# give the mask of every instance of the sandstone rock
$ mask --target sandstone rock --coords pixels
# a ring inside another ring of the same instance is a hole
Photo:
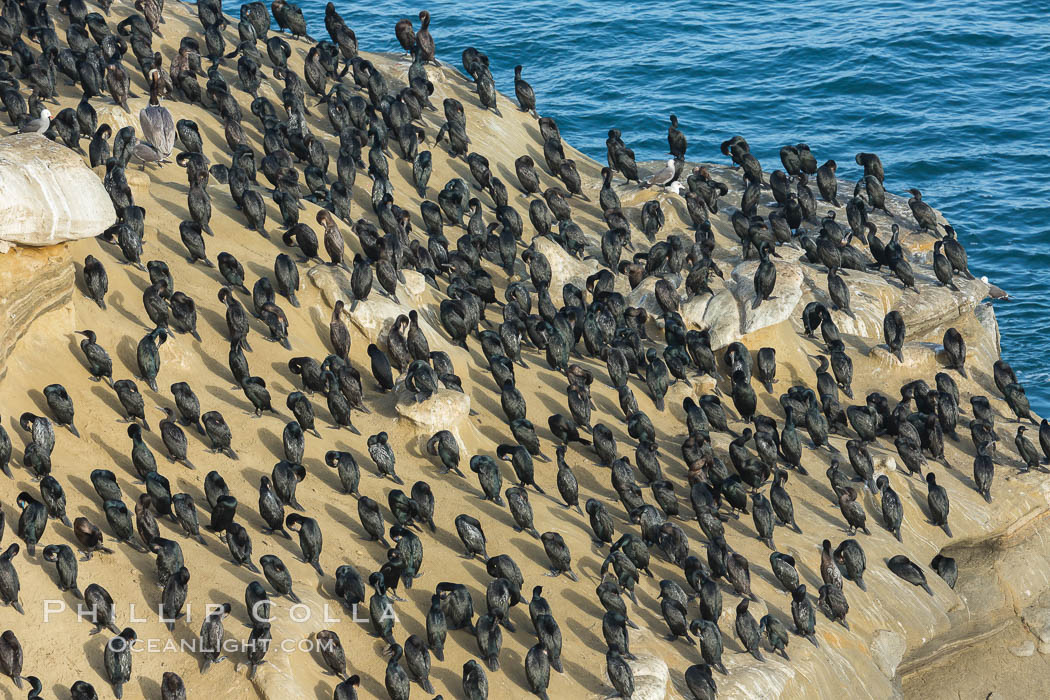
[[[1047,492],[1039,490],[1043,475],[1034,473],[1008,481],[1005,475],[996,479],[994,504],[988,506],[973,490],[966,474],[972,458],[964,437],[963,445],[946,445],[958,472],[933,465],[951,493],[954,540],[948,540],[923,517],[925,490],[920,481],[895,471],[890,477],[906,508],[904,542],[899,543],[882,530],[876,499],[864,494],[872,536],[858,536],[868,554],[869,568],[867,594],[847,582],[850,611],[850,631],[818,616],[819,648],[792,636],[789,662],[767,653],[765,663],[758,663],[740,650],[732,634],[732,602],[727,598],[721,621],[727,647],[726,662],[732,669],[730,677],[717,676],[721,697],[804,698],[840,698],[858,695],[882,698],[898,696],[901,678],[922,664],[924,654],[943,654],[954,644],[993,627],[1042,593],[1047,588],[1047,539],[1041,535],[1047,520],[1029,529],[1031,545],[1008,557],[1002,551],[1021,538],[1021,525],[1028,513],[1045,512]],[[362,433],[389,429],[399,462],[399,470],[407,481],[426,476],[434,460],[419,457],[414,444],[440,426],[454,429],[463,443],[462,456],[491,451],[493,444],[508,439],[504,421],[486,393],[490,388],[484,369],[466,361],[460,349],[454,359],[469,394],[452,396],[446,390],[422,405],[388,396],[375,398],[377,410],[361,421]],[[184,377],[193,382],[207,408],[221,409],[230,421],[244,465],[266,469],[275,449],[274,438],[279,419],[264,418],[258,421],[246,415],[243,394],[229,390],[223,360],[222,309],[213,293],[195,295],[210,329],[202,349],[178,335],[162,348],[161,386]],[[969,303],[919,308],[919,294],[903,292],[887,274],[848,273],[854,308],[867,310],[854,328],[843,314],[833,311],[844,335],[856,332],[869,340],[846,339],[857,365],[856,389],[878,388],[891,396],[902,381],[922,375],[931,380],[926,364],[915,370],[897,367],[883,369],[878,363],[857,354],[857,350],[881,342],[881,321],[886,309],[912,307],[915,326],[909,328],[909,341],[940,341],[944,323],[959,323],[969,342],[971,330],[982,335],[974,315],[963,313]],[[327,536],[322,561],[329,575],[320,581],[306,564],[298,560],[295,543],[277,548],[295,577],[296,592],[310,608],[332,597],[310,589],[316,585],[329,590],[334,566],[347,561],[370,571],[381,562],[382,550],[356,536],[351,498],[334,496],[328,478],[313,473],[300,487],[299,495],[310,514],[318,519]],[[469,83],[449,65],[428,69],[437,89],[432,99],[439,108],[444,97],[455,97],[465,105],[473,151],[484,154],[510,190],[514,191],[513,159],[527,152],[536,157],[537,131],[534,117],[517,112],[508,98],[499,96],[502,117],[481,110]],[[69,477],[82,476],[89,468],[122,461],[102,447],[126,445],[125,426],[114,423],[111,392],[105,386],[89,385],[84,371],[77,371],[67,380],[83,420],[84,441],[59,437],[55,465],[66,469]],[[212,670],[207,679],[199,680],[197,692],[240,697],[330,697],[334,678],[321,675],[319,660],[300,650],[289,653],[273,649],[259,674],[255,693],[236,684],[247,683],[226,664]],[[820,474],[830,455],[807,448],[806,463],[812,477],[794,478],[789,483],[804,536],[778,529],[778,547],[796,556],[808,584],[814,582],[815,538],[824,531],[837,542],[844,537],[836,507],[828,502],[829,492]],[[567,585],[552,586],[548,594],[556,611],[569,607],[568,623],[562,627],[566,640],[565,657],[589,666],[590,674],[569,667],[567,674],[552,674],[551,697],[559,697],[599,690],[603,660],[595,645],[592,588],[577,590]],[[767,319],[772,325],[756,330],[743,339],[751,349],[770,345],[778,350],[779,393],[795,382],[813,383],[812,365],[809,356],[820,343],[801,340],[791,331],[806,300],[826,295],[820,273],[798,264],[803,273],[801,298],[787,311],[787,322]],[[355,353],[359,368],[365,336],[383,346],[384,333],[393,317],[411,307],[419,310],[431,344],[436,349],[449,342],[437,321],[435,300],[417,280],[408,279],[399,306],[375,293],[354,324]],[[733,292],[751,284],[750,275],[737,280],[713,281],[716,294],[686,303],[690,326],[710,329],[718,350],[754,326],[744,303]],[[635,607],[642,630],[632,631],[634,647],[667,660],[672,678],[679,682],[686,667],[697,660],[695,649],[686,652],[680,642],[670,643],[661,638],[667,629],[653,613],[654,580],[644,579],[639,585],[642,605]],[[165,177],[167,171],[151,169],[142,174],[135,165],[129,172],[133,188],[146,187],[152,178],[153,199],[147,200],[151,216],[149,227],[164,227],[164,237],[171,239],[185,202],[184,180]],[[214,199],[218,236],[240,257],[252,275],[272,268],[273,248],[243,228],[243,218],[231,211],[225,193]],[[752,530],[746,516],[733,527],[730,544],[751,560],[754,591],[768,606],[765,610],[787,621],[789,599],[768,576],[766,547],[749,534]],[[37,324],[15,354],[21,365],[8,375],[10,401],[16,402],[5,413],[6,425],[18,410],[33,409],[24,386],[40,387],[50,369],[38,367],[37,330],[50,332],[50,317]],[[597,571],[599,559],[588,555],[590,542],[585,524],[578,528],[569,521],[585,522],[553,501],[536,497],[532,500],[540,529],[562,527],[568,544],[580,559],[581,575]],[[242,590],[244,570],[217,563],[222,552],[193,546],[185,549],[194,573],[198,593]],[[305,292],[302,309],[286,308],[293,328],[316,331],[299,333],[294,353],[321,357],[328,353],[325,328],[330,311]],[[384,662],[370,641],[350,623],[337,625],[352,658],[353,671],[362,675],[362,696],[381,694]],[[520,370],[520,382],[535,410],[539,400],[540,420],[535,421],[542,440],[549,440],[542,424],[544,414],[554,410],[551,400],[562,406],[560,377],[552,377],[530,353],[531,370]],[[712,226],[718,241],[715,254],[728,273],[738,261],[728,259],[738,248],[726,214],[739,201],[740,171],[716,166],[711,172],[735,187],[733,194],[723,198],[724,207]],[[146,582],[125,574],[129,567],[121,565],[126,547],[113,559],[93,565],[92,578],[107,586],[119,601],[141,601]],[[588,250],[594,252],[597,233],[603,230],[596,200],[598,163],[579,156],[577,164],[592,203],[573,200],[574,215],[589,238]],[[88,662],[99,657],[82,654],[80,635],[68,635],[73,644],[63,642],[62,635],[51,635],[58,644],[54,658],[70,662],[55,664],[52,681],[67,687],[74,677],[98,675]],[[628,208],[654,197],[660,198],[668,221],[660,236],[689,230],[683,219],[681,199],[653,188],[640,190],[635,184],[624,185],[618,176],[623,201]],[[457,479],[432,480],[440,509],[447,514],[491,510],[487,504],[476,505],[476,488],[460,486]],[[298,382],[287,383],[283,366],[288,356],[264,341],[249,358],[254,371],[272,381],[275,400]],[[113,352],[122,337],[141,337],[144,329],[134,329],[117,313],[100,314],[78,297],[77,306],[100,332],[100,341]],[[681,398],[689,388],[678,384],[669,393],[679,404],[671,404],[662,418],[654,414],[662,454],[676,464],[682,423],[671,419],[680,416]],[[898,580],[884,565],[886,557],[905,552],[926,570],[934,596]],[[451,567],[461,568],[457,549],[441,544],[428,553],[423,572],[427,578],[416,583],[416,593],[423,593]],[[222,152],[221,124],[199,106],[173,101],[176,117],[194,118],[201,124],[207,153]],[[178,671],[196,671],[197,659],[190,655],[164,656],[153,654],[136,658],[136,673],[146,679],[158,677],[168,664]],[[571,259],[550,241],[539,241],[554,266],[563,266],[554,274],[571,277],[582,286],[585,277],[600,268],[595,262]],[[659,662],[653,670],[644,658],[635,668],[638,697],[665,697],[668,669]],[[348,297],[349,276],[337,270],[307,273],[327,303]],[[448,158],[443,146],[433,149],[435,169],[430,194],[451,177],[468,177],[461,161]],[[939,550],[953,555],[959,563],[960,580],[954,592],[931,572],[928,563]],[[170,3],[166,36],[177,37],[200,25],[191,8],[181,3]],[[492,552],[506,552],[521,561],[535,560],[535,547],[529,549],[505,528],[496,528]],[[288,602],[274,600],[279,620],[274,627],[274,639],[307,640],[317,629],[291,624],[281,629],[290,612]],[[214,274],[169,257],[179,268],[172,271],[187,290],[214,281]],[[125,310],[137,310],[143,274],[113,275],[114,285],[123,288]],[[400,81],[410,63],[402,57],[368,55],[393,84]],[[419,202],[403,168],[391,168],[391,177],[406,210],[416,211]],[[397,606],[406,619],[396,630],[417,631],[426,605],[426,598]],[[598,412],[615,411],[615,396],[599,368],[594,388]],[[594,484],[589,452],[572,450],[568,458],[586,488]],[[52,585],[49,573],[40,567],[26,567],[22,574],[27,592]],[[507,674],[492,674],[493,695],[519,696],[521,683]],[[911,234],[910,211],[899,198],[888,197],[890,208],[903,215],[905,245],[911,249],[911,239],[932,239]],[[206,468],[194,474],[177,470],[179,489],[198,494]],[[457,674],[436,668],[433,678],[446,697],[459,686]],[[325,433],[327,443],[360,452],[363,439],[338,437],[346,432]],[[230,473],[231,486],[238,494],[254,487],[255,471],[244,474]],[[297,72],[309,43],[288,38],[294,49],[290,58]],[[780,417],[775,397],[759,392],[764,414]],[[537,474],[549,490],[553,480],[552,465],[537,465]],[[256,540],[256,556],[274,548],[271,536],[253,536]],[[164,635],[163,629],[153,621],[139,625],[142,636]],[[930,286],[929,266],[913,265],[924,291]],[[653,557],[656,579],[675,570],[659,557]],[[882,438],[872,457],[893,455],[892,442]],[[695,524],[682,522],[694,544],[694,553],[701,554]],[[512,196],[511,204],[523,215],[529,198]],[[271,83],[268,74],[262,93],[280,94],[280,83]],[[332,134],[318,128],[317,135],[331,148],[337,143]],[[966,397],[981,388],[975,381],[959,384]],[[798,253],[782,249],[777,265],[797,265],[786,257]],[[20,371],[29,364],[38,370],[30,384]],[[41,648],[40,635],[23,638],[28,648]],[[94,241],[75,243],[78,261]],[[515,665],[515,648],[507,648],[505,655],[508,669]],[[158,49],[173,54],[171,42],[154,39]],[[876,215],[880,230],[888,231],[888,218],[881,212]],[[8,502],[21,486],[12,481],[4,495]],[[312,400],[323,423],[324,401],[315,396]],[[724,456],[725,436],[715,435],[718,453]],[[83,496],[85,485],[74,480],[69,485]],[[537,165],[545,185],[556,183]],[[247,111],[247,96],[238,90],[236,96]],[[196,350],[199,357],[179,356],[178,351]],[[133,367],[122,361],[124,376],[133,375]],[[704,378],[693,388],[694,394],[710,383]],[[974,368],[991,366],[974,355]],[[191,433],[192,451],[204,447]],[[767,189],[762,194],[761,208],[769,207]],[[471,404],[481,412],[476,418],[468,417]],[[490,199],[487,193],[478,193],[487,209]],[[989,391],[997,409],[1002,413],[1001,401]],[[844,457],[842,438],[832,437]],[[626,212],[631,221],[637,221],[637,209]],[[259,133],[249,129],[249,136],[256,145]],[[67,337],[63,334],[61,351],[66,354]],[[560,289],[554,288],[551,296],[560,301]],[[901,639],[906,648],[902,657],[897,645]],[[987,345],[987,341],[973,337],[973,344]],[[123,111],[111,114],[114,120],[123,119]],[[474,440],[475,426],[485,435]],[[314,458],[324,446],[311,447]],[[892,456],[882,464],[893,469]],[[156,687],[143,681],[144,692]],[[526,223],[526,238],[531,238],[532,230]],[[936,363],[936,355],[928,352],[930,363]],[[450,658],[452,670],[461,659]],[[175,371],[180,358],[188,363]],[[629,453],[629,446],[621,442],[621,451]],[[450,240],[459,234],[448,229]],[[303,211],[304,221],[314,211]],[[574,153],[566,143],[566,156]],[[535,576],[532,566],[525,577]],[[637,234],[636,246],[645,240]],[[757,618],[765,611],[754,609]],[[865,392],[858,391],[857,404]],[[469,340],[473,350],[478,341]],[[689,494],[679,490],[680,499]],[[726,406],[732,420],[732,406]],[[499,316],[490,309],[490,318]],[[396,74],[388,69],[396,64]]]
[[[476,444],[477,440],[474,428],[469,420],[471,401],[467,394],[442,388],[430,398],[422,402],[416,402],[410,392],[399,392],[396,409],[401,419],[415,430],[417,442],[421,451],[425,448],[425,443],[436,432],[447,429],[452,432],[463,451],[467,445]]]
[[[48,312],[71,304],[74,285],[74,270],[71,253],[65,245],[34,248],[17,246],[5,254],[0,255],[0,312],[4,321],[0,326],[0,378],[7,372],[7,359],[18,341],[36,319]],[[72,328],[54,329],[62,333],[72,332]]]
[[[627,302],[628,306],[645,309],[648,314],[652,317],[662,316],[663,312],[657,301],[655,293],[655,286],[660,277],[651,276],[646,278],[635,288],[627,295]],[[668,280],[673,284],[680,281],[672,278]]]
[[[322,597],[317,590],[311,590],[307,585],[297,585],[296,590],[302,603],[272,613],[272,642],[264,664],[258,667],[253,683],[255,691],[262,700],[275,700],[302,695],[302,690],[313,677],[309,664],[310,654],[307,650],[314,642],[316,633],[338,621],[348,621],[351,615]],[[283,649],[282,642],[294,639],[295,646]]]
[[[96,113],[99,125],[104,124],[109,124],[113,131],[113,135],[122,128],[129,126],[135,128],[136,138],[142,134],[138,114],[141,109],[148,105],[148,100],[143,99],[129,101],[130,114],[119,105],[106,101],[96,106]]]
[[[300,693],[301,687],[295,678],[290,655],[282,653],[276,653],[278,649],[272,649],[266,658],[266,662],[259,667],[253,680],[253,684],[256,691],[263,700],[277,700],[288,697],[294,697]]]
[[[350,275],[340,267],[318,264],[307,270],[306,277],[318,288],[325,303],[332,309],[338,299],[344,302],[344,318],[365,335],[368,341],[385,349],[387,335],[393,323],[400,314],[408,314],[413,307],[418,311],[420,327],[424,333],[432,350],[440,350],[448,353],[457,368],[464,367],[469,360],[464,350],[450,342],[441,327],[436,306],[419,303],[400,305],[378,293],[374,287],[367,301],[361,302],[351,311]],[[425,280],[422,275],[413,271],[404,271],[406,283],[399,288],[399,300],[402,292],[414,299],[419,299],[425,291]]]
[[[532,242],[532,246],[546,257],[551,267],[551,290],[559,295],[564,285],[570,283],[581,289],[586,289],[586,278],[597,272],[602,267],[597,260],[580,260],[570,255],[559,245],[554,241],[546,237],[537,237]]]
[[[369,342],[377,343],[381,332],[387,331],[400,312],[400,307],[373,290],[367,301],[354,303],[350,286],[350,275],[343,269],[331,266],[316,265],[307,271],[306,276],[320,291],[323,299],[329,308],[333,308],[338,300],[345,304],[344,317],[365,334]],[[355,307],[351,313],[350,306]]]
[[[667,663],[653,655],[638,653],[636,659],[627,661],[634,678],[634,693],[632,697],[638,700],[662,700],[666,697],[669,674]],[[603,669],[603,679],[608,682],[608,673]]]
[[[1035,643],[1031,640],[1027,640],[1016,647],[1009,649],[1010,653],[1018,657],[1031,657],[1036,651]]]
[[[381,336],[385,336],[397,316],[410,310],[381,295],[374,287],[367,300],[359,303],[350,311],[352,295],[350,291],[350,275],[340,267],[318,264],[307,270],[307,276],[320,291],[325,301],[330,307],[334,307],[336,301],[342,300],[345,305],[344,315],[373,343],[378,343]],[[405,288],[411,296],[418,296],[422,289],[422,275],[408,270]],[[429,341],[432,332],[438,334],[435,329],[424,329]]]
[[[951,322],[955,318],[974,310],[981,301],[988,296],[989,285],[979,280],[966,280],[956,275],[956,283],[961,293],[955,293],[945,287],[931,284],[920,286],[920,295],[910,291],[903,293],[899,303],[896,307],[903,317],[909,334],[921,334],[928,330]]]
[[[647,312],[648,316],[647,330],[651,337],[662,337],[662,330],[664,326],[663,311],[658,302],[655,293],[655,286],[660,277],[647,277],[634,289],[627,296],[627,306],[642,308]],[[679,275],[664,275],[665,279],[675,286],[681,303],[683,297],[682,280]]]
[[[870,646],[870,652],[880,670],[889,678],[893,678],[906,650],[906,642],[903,636],[898,633],[883,629],[876,631]]]
[[[747,261],[734,268],[730,288],[740,304],[742,315],[740,332],[744,335],[781,322],[791,317],[802,296],[803,273],[800,266],[795,262],[774,260],[777,275],[774,289],[770,299],[763,301],[758,308],[754,308],[755,294],[753,279],[759,265],[759,261]]]
[[[149,174],[142,170],[129,168],[125,172],[125,176],[133,195],[136,200],[141,200],[149,193],[151,182]]]
[[[805,304],[814,299],[826,305],[841,333],[861,336],[868,338],[882,338],[882,321],[890,309],[894,308],[900,296],[900,290],[888,284],[880,275],[851,270],[841,276],[850,291],[850,302],[851,316],[843,310],[834,310],[827,290],[827,283],[823,268],[818,270],[807,265],[804,269],[811,291],[804,300]]]
[[[841,333],[875,339],[882,339],[882,321],[889,310],[897,310],[903,317],[909,338],[919,337],[937,328],[953,325],[957,319],[975,310],[988,294],[989,285],[980,280],[966,280],[957,275],[955,281],[960,291],[954,292],[938,284],[917,262],[914,266],[919,293],[905,289],[891,274],[866,271],[844,270],[841,275],[849,290],[851,315],[842,310],[834,310],[827,292],[826,272],[824,268],[802,262],[801,267],[805,279],[802,305],[815,300],[827,305]],[[780,270],[778,266],[778,287]]]
[[[712,348],[718,350],[741,337],[741,310],[736,298],[727,288],[715,292],[714,296],[702,295],[691,298],[681,306],[680,312],[686,324],[710,331]]]
[[[989,302],[977,304],[977,306],[974,311],[975,316],[990,338],[994,338],[994,351],[997,358],[1001,355],[1001,337],[998,323],[995,315],[993,305]]]
[[[80,156],[66,147],[34,134],[23,134],[0,139],[0,246],[15,243],[32,246],[42,246],[96,236],[116,220],[115,211],[100,179],[86,165]]]
[[[377,343],[384,339],[397,316],[408,311],[387,298],[377,296],[360,303],[350,312],[350,302],[347,298],[344,314],[356,327],[366,335],[370,342]],[[428,340],[432,333],[427,332]]]
[[[1042,643],[1050,642],[1050,608],[1032,607],[1024,610],[1021,615],[1023,623],[1039,640]]]
[[[726,685],[725,690],[719,685],[719,697],[743,700],[747,698],[776,698],[783,697],[789,682],[796,677],[797,673],[791,664],[763,652],[767,659],[765,664],[752,664],[742,667],[734,667],[732,670],[734,681],[732,685]]]
[[[943,347],[938,344],[925,342],[904,343],[901,349],[903,362],[896,357],[884,343],[873,347],[869,352],[869,356],[887,370],[895,370],[902,369],[928,371],[931,375],[943,369]]]
[[[681,407],[682,401],[689,396],[695,400],[704,395],[714,393],[716,386],[715,379],[707,375],[698,375],[694,374],[688,378],[691,386],[680,380],[669,386],[665,399],[665,405]]]
[[[406,296],[416,299],[422,296],[426,288],[426,278],[420,273],[413,270],[401,270],[405,279],[404,283],[399,285],[398,291],[399,299],[403,290]]]

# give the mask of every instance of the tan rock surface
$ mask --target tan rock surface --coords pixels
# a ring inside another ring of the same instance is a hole
[[[0,256],[0,313],[4,321],[0,326],[0,378],[6,373],[10,365],[8,361],[18,342],[36,320],[49,313],[59,311],[58,315],[50,314],[48,322],[57,332],[71,332],[73,323],[72,302],[74,287],[74,266],[70,250],[64,244],[39,248],[16,246]]]

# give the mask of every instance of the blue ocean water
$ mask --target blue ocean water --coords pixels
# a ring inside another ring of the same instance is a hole
[[[781,167],[778,152],[783,144],[807,142],[819,160],[836,159],[842,179],[855,179],[862,171],[852,160],[857,151],[876,151],[886,167],[886,189],[899,194],[914,186],[953,223],[969,253],[971,270],[1006,288],[1016,300],[997,304],[1004,354],[1024,383],[1034,409],[1050,412],[1050,362],[1045,361],[1050,325],[1050,255],[1050,17],[1046,3],[1008,0],[934,0],[930,2],[811,0],[784,3],[665,0],[656,4],[601,0],[531,0],[515,2],[429,0],[426,6],[402,2],[335,3],[365,51],[400,51],[392,27],[401,16],[415,19],[420,9],[430,10],[438,58],[460,68],[462,50],[471,45],[488,54],[498,89],[513,95],[513,65],[521,64],[536,93],[538,112],[556,119],[565,140],[596,159],[604,162],[606,130],[616,126],[641,161],[666,158],[667,115],[675,112],[689,140],[689,159],[723,161],[717,145],[732,134],[743,135],[767,171]],[[322,0],[301,2],[315,38],[324,37]]]

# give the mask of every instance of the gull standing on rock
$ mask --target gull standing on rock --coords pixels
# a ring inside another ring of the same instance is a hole
[[[993,283],[989,282],[988,277],[983,275],[980,280],[989,286],[988,296],[994,300],[1012,300],[1013,298],[1009,293]]]
[[[645,182],[644,186],[648,187],[654,185],[664,187],[671,186],[678,178],[679,173],[678,162],[673,158],[667,160],[666,167],[652,174]]]
[[[48,130],[52,116],[49,110],[43,109],[40,114],[39,118],[30,120],[26,122],[18,129],[16,133],[35,133],[43,135]]]

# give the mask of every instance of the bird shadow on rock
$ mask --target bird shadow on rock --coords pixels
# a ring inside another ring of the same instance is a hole
[[[248,283],[251,281],[247,273],[249,272],[257,278],[269,278],[272,274],[272,270],[261,264],[251,260],[242,263],[246,272],[244,285],[251,289],[254,283],[250,284]]]
[[[211,509],[202,486],[181,476],[179,476],[171,479],[172,493],[184,493],[191,496],[198,511],[198,515],[200,522],[200,526],[203,534],[204,527],[207,522],[205,518],[200,517],[200,513],[205,513],[210,514]]]
[[[443,686],[449,689],[461,687],[462,680],[460,676],[451,669],[443,666],[439,666],[434,658],[435,663],[432,665],[430,677],[435,686]],[[323,700],[330,700],[327,697]]]
[[[571,456],[567,454],[566,460],[577,479],[581,504],[581,508],[585,508],[586,500],[591,497],[619,504],[616,495],[609,485],[609,475],[610,470],[597,464],[589,457],[576,454]],[[598,477],[604,472],[604,479]],[[615,518],[617,513],[611,513]],[[556,472],[556,466],[552,471]],[[621,519],[626,521],[626,517]]]
[[[325,681],[318,681],[318,682],[314,689],[317,700],[330,700],[334,692],[334,688],[330,687]],[[366,679],[362,678],[362,683],[363,685]],[[376,697],[380,697],[378,694]]]
[[[344,494],[342,490],[342,485],[338,478],[337,471],[321,463],[312,466],[307,466],[308,473],[316,475],[318,480],[330,491],[322,493],[321,497],[327,499],[331,498],[332,493],[352,499],[353,497],[348,494]],[[304,462],[309,462],[312,460],[304,460]]]
[[[581,580],[589,580],[597,585],[602,578],[601,567],[605,557],[596,557],[581,555],[574,563],[574,569]]]
[[[103,659],[105,646],[111,638],[111,632],[103,628],[103,631],[91,636],[83,645],[84,656],[93,672],[101,679],[105,679],[109,677],[105,671]]]
[[[582,686],[591,693],[600,693],[604,694],[603,690],[605,686],[600,677],[592,672],[586,667],[580,664],[567,660],[563,653],[562,662],[565,673],[571,677],[572,681],[577,684]],[[600,649],[604,644],[604,640],[599,641],[595,637],[595,646],[591,646],[592,649]]]
[[[367,543],[369,535],[365,531],[356,518],[352,516],[349,512],[342,510],[331,503],[325,504],[325,511],[330,518],[350,531],[356,540]]]
[[[225,337],[225,333],[227,329],[225,317],[209,307],[201,304],[197,306],[197,311],[199,319],[204,318],[208,326],[213,330],[221,337]]]
[[[336,674],[330,671],[328,665],[325,660],[320,648],[321,644],[312,644],[310,648],[309,655],[316,665],[322,670],[322,674],[326,677],[332,679],[334,683],[338,683],[339,679]]]
[[[780,582],[769,572],[763,567],[753,565],[750,565],[750,570],[753,579],[756,577],[768,584],[772,589],[778,591],[782,589]]]
[[[505,506],[501,507],[489,501],[479,497],[476,507],[483,511],[485,516],[504,524],[512,526],[513,521],[506,506],[506,499],[504,499]],[[504,480],[504,486],[508,482]],[[485,518],[480,518],[483,522]]]
[[[823,583],[819,575],[815,569],[803,562],[800,555],[793,554],[796,560],[796,570],[800,577],[800,582],[804,582],[808,587],[814,590],[818,590]],[[814,556],[818,556],[815,549]]]
[[[501,387],[497,386],[495,381],[490,372],[485,371],[487,368],[487,363],[483,363],[483,359],[475,358],[472,352],[471,359],[473,360],[464,373],[462,368],[454,368],[469,382],[466,388],[483,390],[488,393],[497,396],[501,393]],[[518,378],[515,374],[515,382]],[[516,368],[516,372],[521,368]]]
[[[464,553],[464,549],[462,543],[456,535],[450,530],[438,527],[436,531],[430,535],[434,539],[449,551],[459,557]]]
[[[380,681],[371,674],[360,675],[360,684],[359,689],[361,696],[366,697],[380,698],[387,695],[385,687]]]
[[[116,309],[118,313],[131,323],[137,328],[151,330],[147,325],[126,306],[126,298],[122,291],[111,291],[108,300],[108,305]],[[118,355],[123,362],[125,362],[129,369],[137,368],[137,361],[134,355],[126,356],[122,350],[128,346],[128,343],[122,343],[118,345]]]
[[[234,379],[228,367],[212,357],[206,351],[197,356],[202,360],[207,370],[219,380],[224,382],[227,381],[229,382],[228,386],[235,386]]]
[[[815,514],[829,526],[842,531],[845,527],[844,522],[841,518],[837,518],[829,514],[820,508],[810,508],[811,512]]]
[[[595,405],[591,413],[595,412],[600,416],[607,417],[611,420],[621,423],[626,423],[626,418],[623,414],[621,407],[618,400],[602,394],[596,394],[592,393],[592,401]],[[592,426],[594,422],[592,419]]]
[[[256,432],[256,435],[268,452],[275,456],[279,456],[284,454],[283,438],[267,428],[262,428]]]
[[[580,592],[571,588],[564,588],[562,594],[567,601],[574,605],[577,610],[586,615],[591,619],[600,620],[605,613],[604,609],[594,602],[595,600],[584,595]],[[600,645],[593,648],[600,648]]]
[[[305,393],[307,389],[297,386],[296,376],[289,370],[287,362],[278,361],[271,364],[271,370],[282,379],[284,379],[292,387],[292,391],[299,390]]]
[[[178,200],[167,198],[163,198],[157,193],[152,195],[157,203],[161,205],[161,208],[181,221],[192,221],[193,219],[189,212],[188,207],[178,202]],[[159,235],[158,238],[163,238],[163,235]],[[224,138],[219,142],[224,142]]]
[[[183,245],[178,245],[173,237],[164,235],[159,235],[157,238],[161,245],[175,255],[182,261],[188,263],[187,251]]]
[[[502,406],[497,400],[493,398],[493,393],[486,391],[480,391],[471,393],[471,398],[472,402],[476,402],[476,407],[480,408],[496,417],[504,417]],[[497,390],[494,394],[497,396],[501,393]]]
[[[931,514],[928,505],[927,495],[920,490],[912,479],[908,479],[907,484],[910,495],[927,523],[931,523]]]
[[[742,538],[748,538],[752,537],[754,532],[751,526],[752,521],[750,513],[739,518],[732,518],[724,524],[724,528],[729,532]]]
[[[605,641],[593,630],[602,624],[600,621],[606,612],[600,608],[589,620],[576,620],[572,618],[568,618],[568,624],[573,625],[574,632],[583,644],[585,648],[596,651],[606,647]],[[585,607],[595,607],[592,604]],[[567,660],[563,657],[563,663]],[[568,662],[564,666],[569,667]]]
[[[221,387],[209,385],[206,391],[221,402],[228,404],[235,409],[251,413],[250,404],[245,397],[244,399],[235,395],[230,391]]]
[[[135,480],[139,478],[130,459],[127,455],[122,453],[106,441],[96,434],[91,434],[90,437],[93,443],[101,446],[115,465],[119,467],[124,475]]]
[[[93,395],[97,397],[110,409],[118,416],[125,416],[124,409],[116,396],[112,391],[108,391],[102,384],[96,383],[91,389]],[[95,439],[99,436],[94,436],[93,439]],[[121,421],[124,419],[118,419]]]
[[[69,339],[68,348],[71,355],[75,357],[80,366],[86,371],[90,372],[90,368],[84,355],[80,350],[80,346],[76,334],[71,334]]]
[[[85,497],[91,502],[95,502],[98,498],[93,486],[88,482],[78,476],[71,474],[68,477],[69,484]]]
[[[45,396],[43,395],[41,391],[34,389],[29,389],[26,395],[33,401],[34,407],[39,415],[50,417],[50,413]]]
[[[51,692],[56,698],[61,697],[71,697],[71,688],[61,683],[57,683],[52,686]]]
[[[139,579],[139,587],[149,612],[156,612],[161,600],[163,589],[158,583],[157,578],[153,575],[154,571],[150,571]]]
[[[523,554],[528,560],[536,562],[547,562],[547,557],[543,549],[536,542],[538,541],[531,538],[519,537],[513,537],[508,542],[515,547],[519,553]]]
[[[500,670],[512,683],[523,690],[522,696],[531,694],[525,675],[525,665],[523,656],[517,651],[504,645],[500,654]]]
[[[978,486],[972,477],[959,470],[953,468],[948,470],[947,473],[949,475],[957,482],[968,489],[976,491]]]

